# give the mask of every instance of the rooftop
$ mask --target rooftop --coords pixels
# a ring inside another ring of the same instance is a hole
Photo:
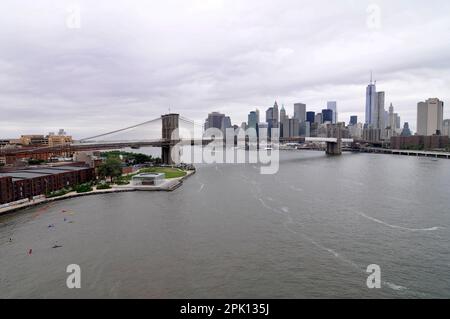
[[[66,166],[60,166],[58,167],[47,167],[27,169],[11,171],[11,172],[0,173],[0,176],[9,176],[14,178],[15,180],[20,179],[25,179],[41,177],[68,172],[83,170],[89,167]]]

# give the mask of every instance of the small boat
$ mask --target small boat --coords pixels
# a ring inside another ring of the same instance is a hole
[[[265,147],[265,150],[273,150],[273,148],[271,147]]]

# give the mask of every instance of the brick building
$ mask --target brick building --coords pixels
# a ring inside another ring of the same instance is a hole
[[[72,187],[76,185],[91,181],[95,178],[94,169],[88,167],[66,166],[61,166],[57,167],[47,167],[12,171],[3,173],[0,173],[0,204],[2,204],[23,199],[31,198],[61,189],[65,187]]]
[[[437,135],[429,136],[421,136],[415,135],[417,136],[399,136],[391,137],[391,149],[411,149],[426,150],[441,149],[445,148],[450,145],[450,140],[448,136],[441,136]]]

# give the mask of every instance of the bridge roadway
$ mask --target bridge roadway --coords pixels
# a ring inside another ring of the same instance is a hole
[[[172,146],[178,143],[182,143],[184,145],[206,145],[213,141],[210,139],[184,139],[174,140],[157,139],[153,140],[127,141],[95,142],[75,143],[50,147],[24,148],[19,148],[15,149],[9,148],[0,148],[0,156],[28,155],[44,153],[70,153],[82,151],[89,151],[113,149],[148,147],[157,147]],[[337,143],[337,138],[309,138],[299,137],[297,138],[280,138],[279,142],[316,142]],[[352,143],[354,139],[342,139],[342,143]],[[249,142],[247,138],[245,142]]]

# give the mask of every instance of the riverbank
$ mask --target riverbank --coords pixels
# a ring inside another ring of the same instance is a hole
[[[131,184],[125,185],[116,185],[109,189],[99,190],[95,189],[89,192],[83,193],[77,193],[74,191],[61,196],[50,198],[45,198],[33,200],[13,206],[8,207],[0,208],[0,216],[13,213],[24,209],[41,205],[57,201],[80,197],[98,195],[108,194],[113,193],[132,192],[139,191],[164,191],[169,192],[173,191],[178,188],[182,185],[184,180],[193,175],[197,171],[193,170],[191,171],[187,171],[183,177],[168,179],[162,184],[157,186],[132,186]]]

